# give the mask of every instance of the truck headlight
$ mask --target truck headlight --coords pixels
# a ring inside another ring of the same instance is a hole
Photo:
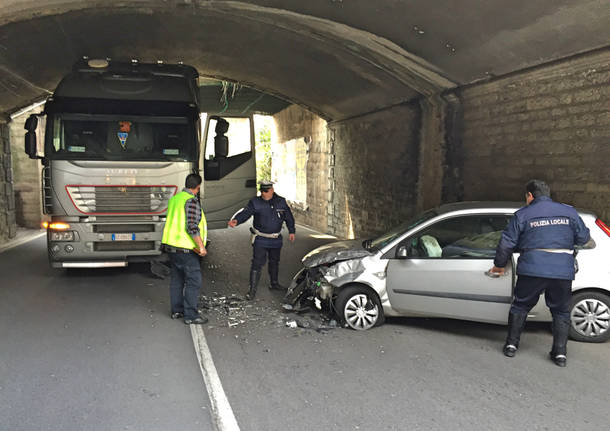
[[[75,236],[73,231],[51,231],[50,234],[50,240],[53,241],[74,241]]]

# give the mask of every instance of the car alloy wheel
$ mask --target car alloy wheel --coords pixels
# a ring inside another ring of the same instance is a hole
[[[605,295],[594,292],[588,293],[586,292],[574,295],[572,310],[570,314],[571,320],[571,325],[570,332],[573,339],[580,341],[601,342],[607,340],[610,336],[610,299]]]
[[[340,317],[346,325],[356,330],[367,330],[379,325],[384,321],[383,312],[378,299],[374,293],[363,287],[352,286],[340,291],[336,303]]]

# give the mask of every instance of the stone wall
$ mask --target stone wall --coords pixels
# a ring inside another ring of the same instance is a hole
[[[464,114],[463,155],[464,198],[468,200],[508,200],[523,201],[523,185],[531,178],[542,179],[549,183],[554,199],[576,206],[593,210],[604,220],[610,221],[609,195],[610,191],[610,52],[605,50],[515,74],[495,81],[466,88],[460,92]]]
[[[15,201],[14,197],[11,156],[11,149],[9,135],[9,125],[0,118],[0,244],[16,236]]]
[[[41,172],[42,166],[40,160],[31,160],[24,151],[24,139],[25,133],[24,124],[29,115],[34,113],[41,112],[43,108],[42,106],[32,110],[28,111],[12,119],[10,123],[10,137],[13,167],[13,183],[15,198],[16,221],[19,226],[36,229],[39,228],[43,218],[42,211],[41,180]]]
[[[331,151],[329,142],[327,138],[327,124],[323,119],[296,105],[292,105],[274,116],[276,127],[276,139],[280,144],[295,139],[304,138],[307,143],[307,162],[306,169],[307,187],[306,208],[292,205],[292,210],[297,222],[314,228],[323,232],[327,232],[327,212],[329,193],[332,187],[332,182],[329,178],[329,163]]]
[[[334,165],[331,170],[335,185],[332,202],[328,209],[330,216],[328,228],[331,233],[343,238],[366,237],[382,232],[414,215],[417,208],[418,167],[421,111],[418,103],[395,107],[341,122],[331,123],[329,129],[331,145],[334,150]]]
[[[610,207],[608,203],[610,187],[610,56],[608,50],[579,56],[484,83],[468,86],[442,96],[438,95],[344,121],[326,124],[321,118],[293,105],[275,116],[279,142],[311,136],[307,165],[307,210],[294,209],[299,222],[343,238],[366,237],[382,232],[421,211],[442,203],[463,200],[502,200],[523,201],[523,186],[530,178],[538,178],[549,182],[554,199],[594,211],[605,221],[610,221]]]

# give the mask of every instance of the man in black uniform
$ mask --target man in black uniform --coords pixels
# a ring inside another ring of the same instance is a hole
[[[284,198],[274,193],[273,182],[263,181],[260,185],[260,195],[251,199],[245,208],[240,211],[228,223],[228,227],[234,227],[246,221],[254,215],[253,225],[250,229],[252,233],[253,256],[251,265],[249,289],[246,299],[254,299],[261,274],[261,270],[265,263],[268,255],[269,259],[268,269],[270,281],[270,289],[283,289],[278,280],[280,255],[282,244],[281,228],[285,221],[289,232],[289,241],[295,241],[295,225],[294,218],[289,207]]]
[[[516,212],[503,232],[497,248],[493,267],[490,273],[503,274],[512,252],[520,252],[517,268],[518,279],[515,287],[514,296],[508,318],[508,333],[503,351],[506,356],[511,357],[515,356],[528,313],[538,301],[541,293],[545,292],[546,303],[551,311],[553,318],[552,330],[553,336],[553,345],[549,355],[555,364],[562,367],[566,366],[567,342],[570,324],[571,290],[572,281],[575,277],[574,258],[574,245],[584,245],[590,238],[589,231],[575,209],[567,205],[555,202],[550,197],[550,188],[544,181],[532,180],[527,183],[525,197],[527,205]]]

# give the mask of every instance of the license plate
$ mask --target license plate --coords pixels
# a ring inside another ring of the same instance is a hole
[[[134,234],[136,233],[115,233],[117,234],[112,234],[112,236],[111,237],[113,241],[130,241],[135,240],[136,235]]]

